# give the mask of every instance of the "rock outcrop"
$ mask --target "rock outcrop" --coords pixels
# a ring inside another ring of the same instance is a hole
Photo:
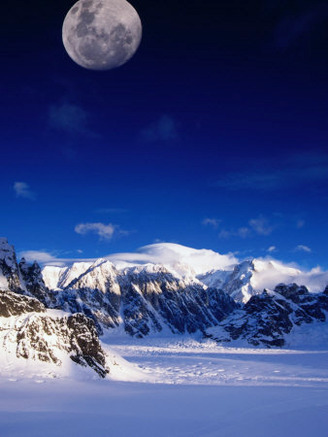
[[[9,353],[14,352],[17,358],[31,359],[51,363],[60,366],[63,358],[68,356],[75,362],[83,366],[89,366],[101,376],[105,377],[109,370],[106,365],[106,356],[102,348],[93,322],[83,314],[64,315],[60,312],[53,311],[49,312],[41,302],[34,298],[7,291],[0,291],[0,331],[1,347]]]
[[[287,336],[295,326],[299,326],[305,323],[311,323],[315,321],[326,322],[328,309],[328,286],[323,293],[310,294],[306,287],[295,284],[286,285],[284,284],[279,284],[274,291],[266,290],[261,294],[253,296],[243,307],[233,313],[221,322],[220,326],[212,328],[207,331],[208,336],[220,342],[226,343],[235,340],[243,340],[254,346],[264,345],[268,347],[284,346]]]

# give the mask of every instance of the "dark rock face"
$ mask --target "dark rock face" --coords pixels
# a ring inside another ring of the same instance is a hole
[[[46,311],[44,305],[36,299],[25,297],[12,292],[8,292],[0,291],[0,317],[5,317],[18,316],[27,313],[36,312],[38,313]]]
[[[4,238],[0,238],[0,274],[7,280],[6,288],[0,285],[0,289],[7,289],[14,292],[37,298],[40,301],[47,306],[51,306],[52,298],[52,293],[47,288],[43,280],[40,266],[35,261],[33,264],[29,265],[23,257],[19,264],[18,264],[15,252],[14,247],[8,244],[8,241]]]
[[[99,341],[96,329],[92,321],[83,314],[76,314],[65,317],[57,317],[48,315],[44,305],[36,299],[7,291],[0,293],[0,317],[5,318],[17,316],[13,326],[4,323],[0,330],[6,331],[3,347],[10,347],[9,342],[15,345],[17,358],[33,359],[61,365],[60,352],[66,352],[74,362],[84,366],[89,366],[98,373],[101,377],[105,377],[109,371],[106,365],[106,358]]]
[[[43,281],[41,269],[38,263],[34,262],[32,265],[28,264],[23,257],[18,266],[21,277],[25,284],[25,288],[28,294],[35,297],[47,306],[51,306],[52,296],[51,294],[45,285],[44,281]]]
[[[101,377],[105,377],[109,371],[106,367],[106,361],[105,354],[101,347],[95,326],[91,319],[82,314],[74,314],[67,318],[67,329],[70,347],[68,351],[72,360],[84,366],[89,366],[95,370]]]
[[[110,292],[104,294],[103,292],[97,289],[93,290],[86,288],[76,289],[72,290],[68,288],[62,291],[52,293],[52,295],[54,302],[51,306],[54,308],[63,310],[70,313],[82,313],[93,320],[99,334],[103,334],[103,328],[113,328],[120,325],[120,314],[113,304],[111,299],[112,295]]]
[[[54,293],[57,307],[73,313],[78,311],[83,313],[94,320],[100,334],[103,327],[115,327],[123,324],[126,332],[132,336],[143,337],[151,333],[160,332],[166,327],[173,333],[192,333],[198,330],[203,331],[208,327],[218,324],[220,320],[235,309],[238,305],[228,295],[217,289],[208,289],[202,284],[196,282],[192,283],[187,283],[176,277],[162,266],[150,266],[143,268],[132,268],[119,272],[108,261],[104,262],[87,271],[77,279],[72,281],[65,289]]]
[[[244,306],[242,309],[236,311],[224,320],[218,329],[209,330],[210,336],[220,342],[228,342],[232,340],[242,339],[255,346],[264,345],[269,347],[276,346],[283,346],[285,343],[285,336],[290,333],[294,326],[299,326],[305,323],[310,323],[314,321],[325,321],[328,308],[328,296],[326,292],[315,294],[309,293],[306,287],[294,284],[288,285],[280,284],[276,287],[274,292],[265,291],[260,295],[253,296]]]
[[[6,278],[8,284],[8,288],[12,291],[18,292],[22,290],[23,286],[21,281],[20,274],[17,262],[15,251],[13,246],[9,245],[7,239],[3,238],[0,238],[0,274],[2,274],[4,278]]]

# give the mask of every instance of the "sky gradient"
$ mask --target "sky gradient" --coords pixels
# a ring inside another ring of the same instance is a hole
[[[1,85],[2,104],[1,109],[2,126],[0,183],[2,188],[1,233],[20,251],[44,251],[62,258],[94,258],[116,252],[131,252],[142,246],[156,242],[174,242],[192,247],[212,249],[221,253],[234,252],[239,258],[270,255],[285,261],[295,261],[307,269],[319,264],[327,270],[328,150],[327,142],[328,110],[328,4],[315,0],[282,1],[269,0],[245,2],[239,1],[132,1],[143,22],[143,39],[135,56],[125,66],[106,72],[89,71],[78,66],[67,55],[61,41],[61,24],[74,1],[17,1],[4,3],[4,26],[0,29],[4,48]]]

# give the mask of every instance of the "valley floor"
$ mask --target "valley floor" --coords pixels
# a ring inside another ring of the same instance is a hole
[[[112,380],[83,379],[82,374],[76,378],[50,378],[41,374],[27,375],[23,373],[15,378],[6,371],[0,371],[0,435],[4,437],[25,436],[91,436],[161,436],[284,437],[295,435],[299,437],[326,436],[328,427],[328,350],[273,350],[217,347],[213,342],[199,343],[195,340],[185,339],[173,340],[157,339],[137,341],[125,338],[113,337],[107,339],[114,354],[123,356],[132,366],[114,359]]]

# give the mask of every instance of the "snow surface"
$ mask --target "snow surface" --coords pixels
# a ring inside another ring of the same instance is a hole
[[[9,289],[7,278],[0,272],[0,290],[7,290]]]
[[[183,336],[168,339],[162,338],[138,340],[108,334],[106,339],[111,356],[111,374],[107,380],[99,380],[84,369],[71,373],[70,377],[52,377],[40,371],[32,377],[25,374],[0,370],[0,423],[1,435],[5,437],[26,436],[57,436],[61,435],[80,436],[157,436],[282,437],[293,435],[300,437],[327,436],[328,414],[328,350],[322,348],[315,350],[222,348],[212,341],[201,342]],[[314,333],[319,337],[319,327],[313,326]]]

